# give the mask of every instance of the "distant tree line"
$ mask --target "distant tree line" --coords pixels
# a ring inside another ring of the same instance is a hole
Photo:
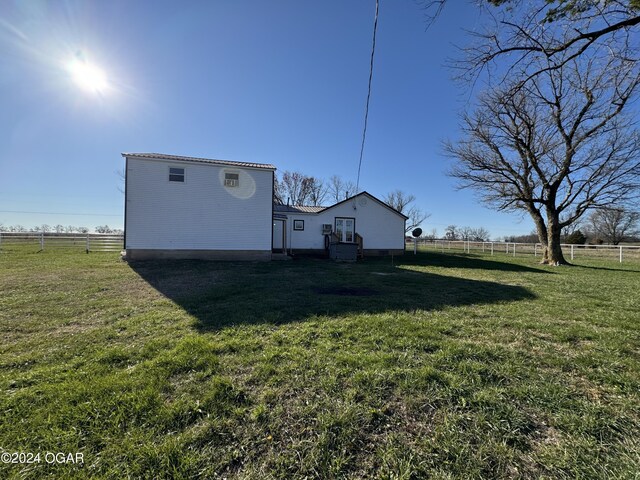
[[[640,242],[640,212],[619,208],[596,209],[582,222],[574,224],[562,231],[562,242],[566,244],[610,244],[617,245],[623,242]],[[505,237],[505,241],[520,243],[538,243],[538,236],[535,231],[527,235],[511,236]]]
[[[83,226],[76,226],[59,224],[52,226],[48,224],[43,224],[30,227],[26,227],[19,224],[7,226],[0,224],[0,232],[21,233],[41,233],[55,233],[59,234],[66,233],[89,233],[90,229]],[[112,228],[107,225],[100,225],[95,227],[94,231],[97,233],[112,234],[122,234],[124,230],[116,228]]]
[[[477,241],[490,241],[490,232],[482,227],[474,228],[466,226],[460,227],[454,225],[450,225],[445,228],[444,239],[450,240]]]
[[[344,200],[356,194],[356,186],[353,182],[345,180],[336,175],[331,176],[327,181],[317,177],[306,175],[300,172],[284,171],[280,176],[276,175],[274,179],[274,203],[286,205],[307,206],[321,206],[327,203],[336,203]],[[408,194],[400,190],[395,190],[385,195],[383,199],[385,203],[408,217],[406,224],[406,233],[421,225],[430,215],[415,205],[416,195]]]

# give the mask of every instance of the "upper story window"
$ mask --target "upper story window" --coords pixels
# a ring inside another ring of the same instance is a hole
[[[172,182],[184,182],[185,180],[185,169],[183,168],[170,167],[169,170],[169,181]]]
[[[224,185],[227,187],[238,187],[239,185],[239,174],[237,173],[225,173],[225,178]]]

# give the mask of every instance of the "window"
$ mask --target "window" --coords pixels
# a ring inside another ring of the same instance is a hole
[[[226,187],[238,187],[239,185],[239,174],[237,173],[225,173],[225,181],[224,183]]]
[[[303,231],[304,229],[304,220],[294,220],[293,225],[293,229],[296,230]]]
[[[355,218],[335,217],[335,233],[338,238],[340,242],[353,243],[355,240]]]
[[[183,168],[170,167],[169,170],[169,181],[172,182],[184,182],[185,180],[185,169]]]

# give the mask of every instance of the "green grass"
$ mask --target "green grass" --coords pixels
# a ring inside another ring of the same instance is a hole
[[[382,478],[386,479],[561,478],[638,478],[640,466],[640,267],[593,260],[574,267],[542,267],[533,258],[429,253],[350,264],[310,259],[259,264],[175,261],[127,264],[114,254],[0,252],[0,448],[8,452],[83,452],[85,465],[0,465],[1,478]]]

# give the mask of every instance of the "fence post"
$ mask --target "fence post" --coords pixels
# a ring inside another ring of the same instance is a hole
[[[44,249],[44,232],[41,232],[40,240],[40,244],[41,250],[42,252]]]
[[[534,257],[537,257],[537,243],[534,243]]]
[[[509,252],[509,243],[507,242],[505,242],[506,246],[506,254],[510,253]]]
[[[493,257],[494,251],[494,242],[491,242],[491,254]]]
[[[572,243],[571,248],[571,259],[573,262],[574,258],[574,246]]]
[[[86,253],[89,253],[90,251],[90,246],[89,233],[87,233],[86,238]]]
[[[623,248],[621,245],[619,248],[619,262],[622,263],[623,259]]]
[[[515,258],[516,254],[516,243],[514,243],[513,246],[513,255]]]

